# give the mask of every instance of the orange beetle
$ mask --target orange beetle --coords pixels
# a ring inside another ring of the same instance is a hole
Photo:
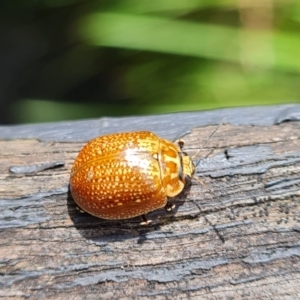
[[[183,142],[175,144],[170,141],[160,138],[151,132],[143,131],[139,132],[118,133],[101,136],[92,140],[85,145],[78,155],[72,167],[70,181],[70,189],[75,202],[86,212],[103,219],[125,219],[142,215],[146,221],[144,214],[163,207],[168,208],[168,199],[176,196],[184,189],[187,177],[193,177],[195,170],[195,166],[190,158],[186,153],[182,152]]]

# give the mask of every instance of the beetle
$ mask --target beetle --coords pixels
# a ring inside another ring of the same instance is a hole
[[[111,220],[126,219],[142,215],[144,223],[148,223],[145,215],[149,212],[164,207],[168,210],[174,207],[167,200],[176,196],[183,190],[190,178],[194,176],[195,166],[190,156],[182,150],[184,144],[182,140],[176,143],[161,138],[149,131],[141,131],[110,134],[98,137],[87,143],[80,152],[75,160],[71,170],[70,183],[70,190],[74,200],[81,209],[97,217]]]

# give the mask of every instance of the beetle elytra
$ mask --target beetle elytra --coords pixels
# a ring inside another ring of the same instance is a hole
[[[195,166],[191,158],[182,150],[183,142],[177,144],[159,137],[150,131],[118,133],[101,136],[94,139],[87,143],[80,152],[75,160],[71,171],[70,188],[72,196],[81,209],[95,216],[105,219],[125,219],[137,216],[143,216],[149,212],[164,207],[169,208],[168,199],[177,196],[184,188],[188,178],[194,177]]]

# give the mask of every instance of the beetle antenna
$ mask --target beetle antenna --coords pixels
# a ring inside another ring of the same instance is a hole
[[[199,154],[203,149],[209,141],[214,135],[220,127],[222,125],[223,125],[226,120],[226,117],[224,117],[215,129],[210,135],[207,140],[206,140],[202,146],[197,152],[196,154],[192,156],[192,160],[194,160]],[[196,168],[197,167],[201,160],[199,159],[195,164]],[[207,154],[205,158],[209,155],[210,155],[211,151],[209,154]]]

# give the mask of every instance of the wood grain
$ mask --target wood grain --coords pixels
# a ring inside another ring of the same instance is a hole
[[[215,134],[201,151],[197,174],[203,185],[194,179],[192,186],[173,201],[177,208],[171,213],[159,210],[147,215],[154,222],[149,226],[140,226],[140,218],[121,221],[102,220],[78,211],[68,191],[68,184],[71,164],[85,142],[65,141],[46,141],[39,138],[1,138],[0,132],[0,260],[0,297],[7,299],[233,299],[299,299],[300,292],[300,121],[272,124],[231,124],[230,119]],[[193,128],[184,136],[186,152],[194,155],[214,129],[215,125],[204,125]],[[29,166],[64,160],[64,165],[33,173],[17,174],[8,171],[13,166]],[[216,115],[221,119],[223,113],[216,111]]]

